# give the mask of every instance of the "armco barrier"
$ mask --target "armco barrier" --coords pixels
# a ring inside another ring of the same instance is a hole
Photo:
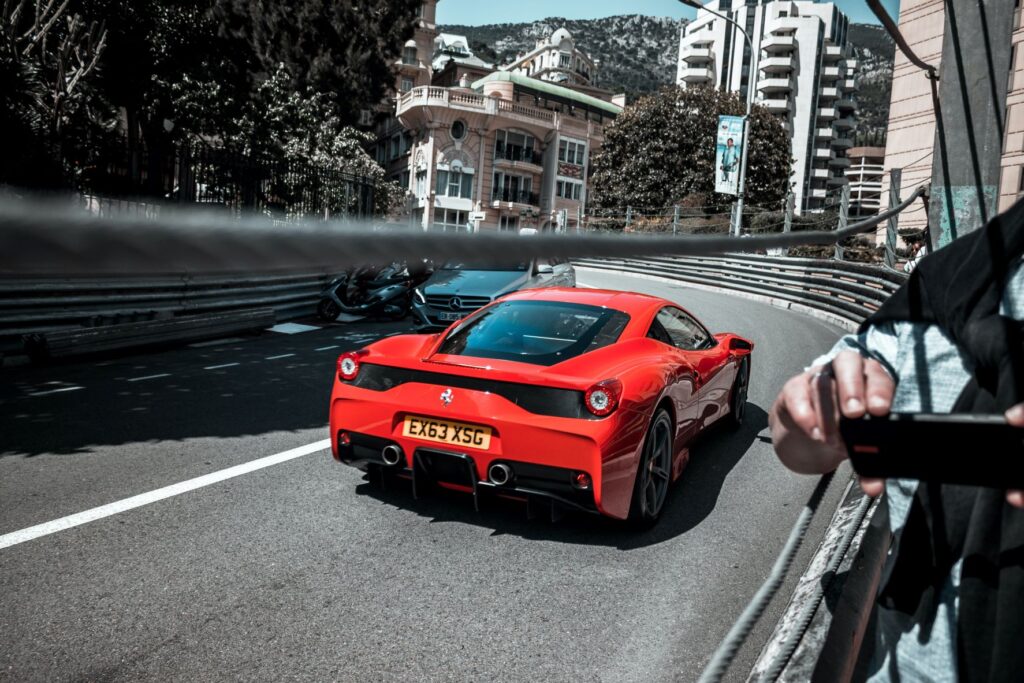
[[[849,262],[740,254],[717,257],[660,257],[637,259],[573,259],[577,266],[652,276],[740,293],[749,296],[785,302],[821,313],[848,328],[853,328],[874,311],[905,281],[905,275],[882,267]]]
[[[172,319],[180,317],[255,309],[270,309],[278,320],[294,319],[314,312],[319,293],[331,279],[331,273],[318,272],[262,274],[251,276],[194,276],[186,274],[176,276],[116,278],[0,278],[0,351],[19,352],[23,337],[70,329]]]

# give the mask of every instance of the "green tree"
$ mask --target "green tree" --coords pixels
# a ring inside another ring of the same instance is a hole
[[[270,3],[263,0],[220,0],[218,12],[222,20],[222,33],[245,40],[258,64],[267,73],[273,73],[279,64],[284,64],[292,79],[292,86],[297,92],[311,90],[332,95],[331,104],[344,123],[356,123],[361,109],[367,109],[380,102],[393,81],[392,64],[399,55],[405,41],[412,36],[419,0],[294,0]]]
[[[704,197],[707,204],[726,204],[733,197],[714,193],[714,165],[718,115],[743,115],[746,104],[735,94],[708,88],[667,87],[628,106],[605,131],[605,141],[591,163],[591,204],[594,208],[663,207],[692,202],[694,197]],[[751,116],[746,184],[746,203],[752,206],[774,207],[783,199],[788,189],[791,172],[790,139],[780,121],[763,108],[755,106]]]

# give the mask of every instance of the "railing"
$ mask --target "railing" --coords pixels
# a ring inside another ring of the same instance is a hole
[[[224,277],[188,275],[136,278],[0,278],[0,352],[20,351],[22,335],[33,335],[75,327],[95,327],[138,322],[169,320],[196,315],[255,308],[271,309],[281,321],[313,314],[319,294],[332,276],[325,270],[300,273]]]
[[[495,147],[495,159],[519,162],[524,162],[538,165],[542,165],[542,154],[532,148],[526,148],[519,146],[513,146],[505,145],[499,141]]]
[[[814,310],[847,329],[854,328],[881,305],[905,280],[904,274],[880,267],[846,262],[783,257],[732,254],[726,257],[687,257],[631,259],[573,259],[580,266],[653,276],[692,284],[707,288],[726,290],[791,308]]]
[[[539,206],[539,197],[537,193],[526,191],[515,191],[497,188],[492,193],[492,201],[499,201],[512,202],[531,205],[532,206]]]

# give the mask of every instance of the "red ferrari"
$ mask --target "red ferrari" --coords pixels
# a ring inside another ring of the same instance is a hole
[[[661,516],[670,484],[679,477],[689,458],[689,445],[697,435],[721,418],[737,425],[743,420],[753,343],[730,332],[712,335],[694,316],[670,301],[647,295],[617,291],[550,288],[515,292],[477,311],[438,334],[394,336],[340,356],[329,410],[334,457],[341,463],[411,477],[415,496],[434,485],[473,493],[475,503],[487,492],[526,500],[531,508],[539,504],[556,511],[571,507],[649,526]]]

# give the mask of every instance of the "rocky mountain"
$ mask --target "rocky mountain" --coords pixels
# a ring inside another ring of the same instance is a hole
[[[623,15],[589,20],[573,20],[555,17],[529,23],[494,24],[477,26],[447,25],[439,27],[442,31],[466,36],[478,57],[503,63],[510,61],[520,52],[527,52],[535,47],[536,41],[563,27],[571,33],[578,47],[600,61],[597,85],[615,92],[625,92],[631,99],[675,81],[680,30],[688,22],[669,18],[638,15]]]
[[[629,100],[675,82],[680,30],[688,21],[640,15],[622,15],[590,20],[572,20],[555,17],[528,23],[491,24],[478,26],[448,25],[438,27],[443,31],[466,36],[477,57],[500,64],[510,61],[520,52],[527,52],[535,46],[537,40],[563,26],[571,32],[578,46],[600,62],[598,85],[614,92],[626,92]],[[850,24],[849,38],[859,62],[857,99],[859,104],[858,121],[855,137],[858,144],[884,144],[894,50],[893,42],[879,26],[864,24]]]

